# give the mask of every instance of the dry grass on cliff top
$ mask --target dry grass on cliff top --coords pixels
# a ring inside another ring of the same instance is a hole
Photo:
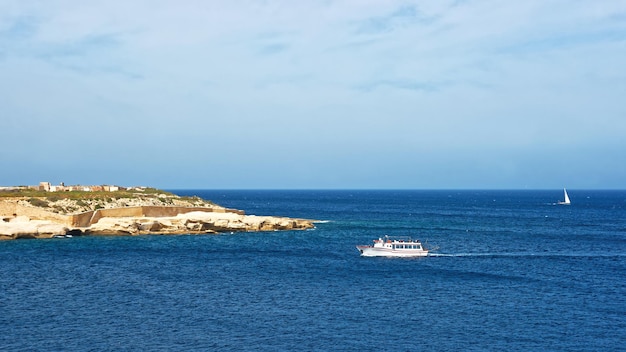
[[[50,192],[26,189],[5,191],[0,191],[0,199],[16,199],[19,204],[41,208],[57,213],[64,214],[82,212],[96,209],[143,205],[172,206],[216,206],[213,202],[196,197],[182,197],[166,191],[152,188],[137,190],[124,190],[107,192],[103,191],[90,192],[82,191],[70,191]]]
[[[109,198],[130,198],[148,196],[162,196],[184,198],[188,197],[180,197],[169,192],[153,188],[145,188],[140,191],[136,190],[125,190],[106,192],[108,191],[67,191],[51,192],[29,189],[23,189],[0,191],[0,197],[10,198],[11,197],[31,197],[51,199],[86,199]]]

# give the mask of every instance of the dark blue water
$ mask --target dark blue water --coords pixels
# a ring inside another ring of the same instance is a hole
[[[195,350],[326,351],[333,350],[364,351],[475,350],[624,351],[626,344],[626,191],[571,191],[572,206],[553,205],[563,193],[546,191],[176,191],[182,195],[196,194],[222,205],[259,215],[280,215],[326,220],[314,230],[302,231],[185,236],[85,237],[57,240],[0,241],[0,350],[15,351]],[[413,236],[439,248],[437,256],[415,259],[361,258],[354,245],[367,244],[384,234]]]

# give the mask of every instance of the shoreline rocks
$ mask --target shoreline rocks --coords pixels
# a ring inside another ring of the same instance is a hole
[[[85,227],[72,226],[53,219],[35,219],[22,215],[9,218],[5,217],[0,222],[0,240],[7,240],[25,238],[52,238],[69,234],[90,236],[99,235],[138,235],[159,234],[163,235],[178,234],[212,234],[232,232],[251,232],[297,230],[304,230],[314,228],[314,220],[298,219],[283,217],[246,215],[242,213],[230,212],[192,211],[171,216],[159,216],[153,217],[141,216],[103,217],[96,222]]]
[[[0,222],[0,240],[5,239],[36,238],[52,238],[55,236],[65,236],[70,230],[67,226],[48,220],[32,220],[25,216],[19,216],[8,222]]]
[[[123,234],[132,235],[155,234],[212,234],[228,232],[254,232],[288,230],[302,230],[314,228],[313,222],[309,220],[280,217],[245,215],[230,213],[202,212],[198,211],[178,215],[171,217],[137,217],[103,218],[96,223],[85,229],[85,235],[114,235]]]

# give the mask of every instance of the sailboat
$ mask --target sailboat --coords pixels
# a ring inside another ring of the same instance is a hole
[[[564,201],[559,201],[558,204],[563,205],[570,205],[571,203],[569,197],[565,188],[564,189]]]

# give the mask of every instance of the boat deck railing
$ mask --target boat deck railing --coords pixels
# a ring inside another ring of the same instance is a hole
[[[386,235],[385,237],[384,235],[384,242],[386,242],[390,241],[394,243],[421,243],[421,241],[417,239],[413,239],[412,237],[408,236],[390,236]]]

